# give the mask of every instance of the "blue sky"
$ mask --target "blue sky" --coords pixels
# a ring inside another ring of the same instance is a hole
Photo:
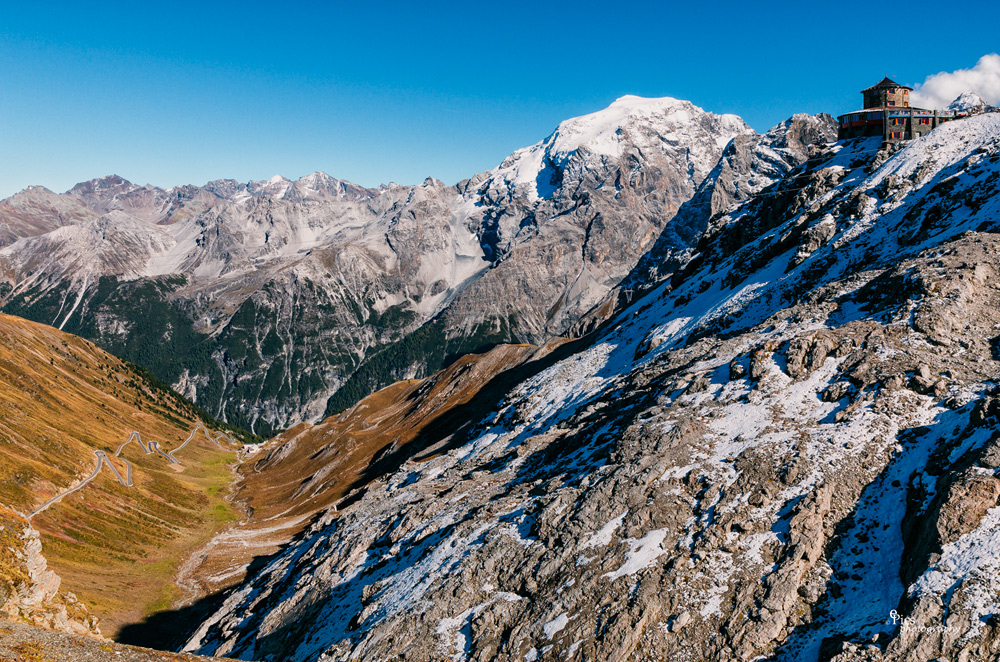
[[[859,90],[887,74],[912,85],[937,72],[972,67],[982,55],[1000,50],[996,32],[1000,3],[972,1],[956,5],[938,2],[724,2],[426,3],[117,3],[5,3],[0,14],[0,197],[35,183],[60,192],[83,180],[115,172],[135,182],[168,186],[228,177],[243,181],[281,174],[295,179],[318,169],[369,187],[384,182],[415,183],[430,175],[451,183],[494,166],[510,152],[544,138],[562,119],[601,109],[624,94],[686,98],[711,111],[737,113],[760,132],[796,112],[844,112],[858,105]],[[887,16],[905,4],[907,20],[897,26],[856,16]]]

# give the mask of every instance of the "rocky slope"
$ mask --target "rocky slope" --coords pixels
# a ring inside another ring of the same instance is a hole
[[[894,152],[866,139],[829,148],[709,224],[690,261],[607,324],[586,348],[556,362],[507,391],[436,454],[411,459],[373,482],[354,502],[327,511],[202,624],[186,649],[263,660],[508,659],[835,660],[995,659],[1000,649],[1000,594],[996,563],[1000,531],[996,330],[1000,311],[1000,116],[988,114],[952,122]]]
[[[0,246],[6,246],[21,238],[43,234],[63,226],[78,224],[95,219],[99,215],[69,196],[61,196],[41,186],[32,186],[0,202]]]
[[[5,507],[0,506],[0,618],[42,626],[56,631],[97,636],[101,635],[97,620],[72,593],[63,593],[59,591],[61,580],[57,574],[48,568],[46,559],[41,552],[40,534],[25,519]]]
[[[620,300],[627,303],[638,293],[654,286],[686,264],[711,219],[782,179],[789,171],[805,162],[812,151],[837,139],[837,129],[834,119],[828,115],[798,114],[762,135],[740,135],[729,143],[718,162],[689,201],[683,205],[648,253],[644,255],[630,275],[616,289]]]
[[[117,644],[86,636],[62,633],[12,621],[0,621],[0,659],[18,662],[190,662],[216,660],[223,662],[222,658],[208,658],[186,654],[179,654]]]
[[[342,410],[393,380],[426,375],[465,353],[509,341],[538,342],[567,330],[628,274],[718,165],[720,156],[734,138],[750,142],[738,151],[738,175],[725,168],[712,179],[725,185],[702,190],[715,211],[804,157],[803,135],[822,141],[828,134],[827,119],[793,121],[760,139],[736,116],[710,114],[682,100],[623,97],[603,111],[563,122],[549,138],[511,155],[495,169],[450,187],[430,178],[420,185],[365,189],[317,172],[294,182],[280,177],[244,184],[226,180],[169,189],[135,185],[115,176],[81,184],[61,196],[45,193],[46,204],[75,211],[33,211],[30,221],[5,221],[15,216],[0,205],[0,219],[19,240],[0,250],[0,303],[4,311],[58,326],[144,366],[222,419],[249,426],[261,434]],[[690,244],[681,239],[660,251],[666,257],[689,254]],[[706,220],[702,214],[681,234],[689,243]],[[760,174],[744,185],[733,183],[756,167]]]

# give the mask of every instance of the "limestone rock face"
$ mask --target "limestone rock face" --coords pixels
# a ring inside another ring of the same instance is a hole
[[[85,606],[72,594],[59,592],[61,580],[55,572],[47,567],[47,562],[43,555],[39,533],[18,515],[0,506],[0,542],[4,546],[0,553],[0,616],[7,619],[21,621],[61,632],[101,637],[97,619],[89,614]]]
[[[98,214],[77,201],[66,196],[61,196],[41,186],[32,186],[0,202],[0,247],[8,245],[21,238],[43,234],[61,227],[93,220]]]
[[[739,135],[727,146],[718,162],[689,201],[682,205],[676,217],[660,236],[652,249],[637,265],[635,270],[619,289],[625,290],[649,287],[673,273],[686,262],[686,257],[705,231],[711,219],[778,181],[792,169],[806,161],[812,149],[837,139],[836,121],[827,114],[814,115],[797,114],[762,135]]]
[[[248,578],[196,631],[187,650],[262,659],[313,660],[455,659],[776,660],[994,660],[1000,647],[1000,512],[996,330],[1000,324],[1000,287],[985,275],[1000,269],[1000,116],[986,114],[944,125],[918,141],[884,152],[877,141],[858,140],[820,149],[765,191],[713,218],[696,244],[697,256],[619,311],[573,352],[524,375],[490,406],[454,415],[448,444],[395,466],[321,517],[257,576]],[[817,223],[832,224],[833,232],[810,233]],[[948,314],[951,332],[934,322]]]

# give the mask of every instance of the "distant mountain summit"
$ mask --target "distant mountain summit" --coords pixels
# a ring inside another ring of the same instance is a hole
[[[988,104],[979,96],[973,92],[969,91],[964,93],[958,97],[948,106],[946,110],[962,113],[967,113],[971,114],[988,111],[996,109]]]
[[[42,234],[66,225],[73,225],[96,218],[97,214],[70,196],[57,194],[42,186],[31,186],[0,202],[0,246],[8,245],[20,238]]]
[[[550,198],[560,186],[562,174],[572,159],[593,165],[600,162],[617,160],[629,149],[650,150],[666,154],[679,147],[686,151],[685,155],[673,154],[693,171],[698,179],[703,178],[716,162],[720,151],[736,135],[751,135],[755,132],[740,118],[734,115],[718,115],[708,113],[688,102],[668,97],[652,99],[624,95],[606,109],[562,122],[546,140],[512,154],[492,174],[491,181],[500,180],[515,187],[530,198]]]

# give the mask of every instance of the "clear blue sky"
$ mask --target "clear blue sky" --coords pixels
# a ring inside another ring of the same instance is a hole
[[[686,98],[711,111],[738,113],[760,132],[795,112],[845,111],[857,106],[858,90],[891,73],[902,83],[918,83],[931,73],[973,66],[981,55],[999,50],[1000,2],[937,2],[700,2],[446,3],[388,2],[216,3],[6,2],[0,10],[0,197],[35,183],[60,191],[79,181],[115,172],[135,182],[166,186],[229,177],[244,181],[279,174],[294,178],[319,170],[368,186],[384,182],[415,183],[430,175],[451,183],[496,165],[508,153],[546,137],[561,119],[598,110],[624,94]],[[903,12],[905,20],[893,27],[886,17]]]

